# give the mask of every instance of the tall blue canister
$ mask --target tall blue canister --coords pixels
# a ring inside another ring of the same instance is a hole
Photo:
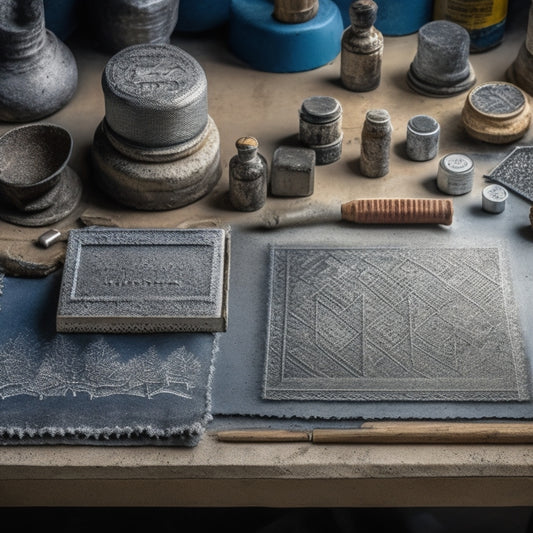
[[[385,36],[398,36],[411,34],[417,32],[420,27],[432,20],[433,14],[433,6],[434,0],[374,0],[378,6],[377,19],[374,26]],[[340,9],[345,27],[350,26],[349,11],[350,4],[355,0],[334,0]]]

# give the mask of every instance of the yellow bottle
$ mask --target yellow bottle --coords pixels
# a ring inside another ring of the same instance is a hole
[[[492,48],[500,44],[503,39],[508,8],[508,0],[435,0],[433,20],[448,20],[459,24],[469,32],[471,41],[470,52],[481,52]]]

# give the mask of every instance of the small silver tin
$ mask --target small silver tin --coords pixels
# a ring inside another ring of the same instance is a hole
[[[462,195],[468,193],[472,190],[474,174],[475,169],[473,160],[467,155],[460,153],[453,153],[445,155],[440,161],[437,176],[437,186],[440,191],[450,195]]]
[[[505,188],[497,184],[491,184],[484,188],[482,192],[482,209],[489,213],[498,214],[504,211],[507,198],[508,198],[508,193]]]

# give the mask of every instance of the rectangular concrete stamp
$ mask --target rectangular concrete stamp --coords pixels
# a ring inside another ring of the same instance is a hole
[[[528,366],[506,261],[500,248],[316,248],[272,247],[271,252],[271,289],[263,393],[263,399],[274,400],[370,401],[526,401],[529,397]]]
[[[57,311],[56,324],[58,332],[142,333],[163,332],[225,331],[227,326],[227,300],[229,260],[229,236],[224,229],[142,229],[89,228],[70,231]]]

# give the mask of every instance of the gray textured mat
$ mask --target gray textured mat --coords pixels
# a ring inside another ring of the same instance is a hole
[[[498,248],[312,248],[273,248],[271,255],[271,293],[265,379],[263,398],[273,400],[412,400],[491,401],[526,400],[528,396],[525,357],[506,265]]]
[[[533,146],[517,146],[486,176],[489,180],[504,186],[527,199],[533,202],[533,181],[531,177],[533,170]]]
[[[506,210],[496,217],[483,211],[477,197],[466,195],[455,201],[455,216],[452,226],[369,226],[340,223],[323,224],[273,230],[257,230],[232,227],[232,240],[228,330],[220,335],[219,353],[213,381],[212,412],[216,419],[222,417],[243,425],[245,417],[253,424],[255,416],[276,421],[318,420],[322,422],[389,419],[461,419],[505,418],[516,419],[533,417],[533,403],[531,399],[526,401],[400,401],[394,400],[370,401],[265,400],[262,396],[268,327],[269,257],[271,247],[427,248],[496,247],[502,250],[509,263],[508,279],[512,284],[527,357],[527,373],[531,375],[531,355],[533,351],[533,329],[528,327],[533,299],[533,285],[530,281],[533,261],[533,230],[526,224],[530,205],[518,196],[509,197]]]

